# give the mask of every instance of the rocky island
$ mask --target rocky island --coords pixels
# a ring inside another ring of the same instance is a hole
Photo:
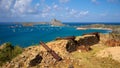
[[[54,19],[52,19],[51,23],[50,21],[51,26],[63,26],[65,25],[61,23],[61,21]]]
[[[29,26],[33,26],[35,24],[31,23],[24,23],[21,25],[25,27]]]

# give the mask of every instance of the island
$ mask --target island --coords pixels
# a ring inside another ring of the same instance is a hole
[[[21,25],[25,27],[29,26],[33,26],[35,24],[31,23],[24,23]]]
[[[65,25],[61,23],[61,21],[54,19],[52,19],[51,23],[50,21],[51,26],[63,26]]]

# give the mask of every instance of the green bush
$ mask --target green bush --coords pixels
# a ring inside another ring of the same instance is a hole
[[[0,50],[0,65],[2,65],[4,63],[8,61],[12,61],[10,60],[12,59],[18,55],[18,54],[22,53],[23,49],[21,47],[17,46],[12,46],[11,43],[6,43],[4,44],[3,44],[1,49]]]

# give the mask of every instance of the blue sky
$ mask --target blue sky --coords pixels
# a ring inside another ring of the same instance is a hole
[[[55,18],[62,21],[63,22],[120,22],[120,0],[0,0],[0,22],[34,22],[49,21],[54,18]]]

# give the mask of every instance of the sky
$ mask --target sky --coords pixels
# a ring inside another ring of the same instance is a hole
[[[55,18],[63,22],[120,22],[120,0],[0,0],[0,22],[41,22],[45,21],[46,22],[51,21],[51,19]]]

